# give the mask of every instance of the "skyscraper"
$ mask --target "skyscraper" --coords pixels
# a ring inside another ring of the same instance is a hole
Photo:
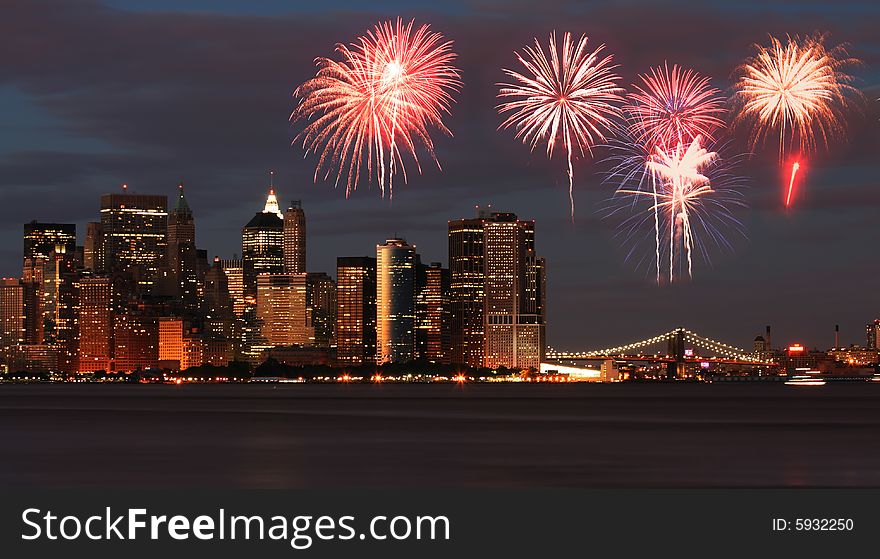
[[[161,268],[167,265],[168,240],[167,233],[168,220],[167,205],[167,197],[163,195],[128,194],[127,189],[122,194],[106,194],[101,197],[101,229],[103,233],[104,265],[106,270],[131,274],[141,293],[151,293]]]
[[[222,259],[221,266],[226,276],[229,293],[232,303],[233,314],[239,318],[243,316],[245,306],[243,276],[243,267],[242,260],[238,259]]]
[[[44,223],[32,221],[24,224],[23,243],[23,258],[47,258],[51,252],[55,251],[57,246],[63,247],[63,252],[73,255],[76,250],[76,224]]]
[[[232,300],[230,296],[227,276],[222,267],[220,257],[215,257],[213,265],[206,275],[205,280],[203,303],[203,314],[205,321],[205,331],[211,335],[230,339],[233,333],[233,311]]]
[[[415,358],[415,319],[416,265],[417,261],[416,248],[400,238],[390,238],[383,244],[377,245],[377,337],[376,362],[380,364],[388,362],[395,363],[403,363],[411,361]]]
[[[338,257],[337,262],[337,302],[335,334],[337,349],[337,360],[340,364],[359,365],[376,360],[376,259],[369,257]]]
[[[484,348],[484,285],[485,281],[484,258],[484,222],[492,216],[487,212],[481,212],[477,218],[448,221],[448,251],[450,279],[451,362],[480,368],[483,364]]]
[[[442,267],[440,263],[435,262],[427,266],[423,266],[420,275],[423,279],[420,283],[416,309],[417,325],[417,350],[418,358],[434,363],[447,364],[451,363],[450,317],[449,270]]]
[[[246,306],[256,306],[257,278],[260,274],[278,274],[283,272],[283,222],[274,191],[270,189],[264,209],[253,217],[242,230],[242,245],[243,287]]]
[[[267,347],[296,345],[305,346],[314,344],[315,332],[308,306],[308,290],[306,274],[261,274],[257,279],[257,314],[261,327],[261,334]]]
[[[513,214],[494,213],[491,220],[484,222],[485,296],[485,338],[484,365],[493,368],[502,366],[516,368],[539,367],[544,355],[543,285],[544,281],[543,261],[535,257],[534,238],[534,221],[521,221]]]
[[[104,256],[103,241],[103,234],[100,222],[87,222],[86,236],[84,244],[84,267],[89,270],[99,273],[105,271],[105,265],[103,261]]]
[[[9,365],[16,347],[24,342],[24,322],[23,287],[17,278],[1,278],[0,283],[0,363]]]
[[[545,262],[535,255],[534,221],[519,220],[515,214],[498,212],[480,211],[477,218],[449,221],[449,248],[452,337],[452,361],[475,366],[538,367],[544,354],[545,338]]]
[[[284,214],[283,223],[283,245],[284,273],[303,273],[307,272],[306,263],[306,219],[300,200],[294,200]]]
[[[91,372],[101,370],[107,371],[111,370],[113,349],[113,280],[109,277],[84,277],[79,282],[80,301],[78,317],[79,333],[79,350],[78,371],[83,372]]]
[[[328,274],[321,272],[308,272],[307,277],[307,304],[311,317],[311,321],[315,332],[313,346],[328,348],[332,345],[334,337],[336,317],[337,293],[336,283]]]
[[[174,282],[175,293],[182,301],[185,310],[192,312],[198,308],[197,254],[194,217],[185,197],[183,185],[179,185],[177,202],[168,214],[168,262]]]

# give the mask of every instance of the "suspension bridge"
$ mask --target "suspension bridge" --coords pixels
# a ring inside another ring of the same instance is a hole
[[[680,327],[673,330],[645,339],[620,346],[579,352],[566,352],[548,348],[546,360],[550,362],[568,362],[609,360],[666,363],[667,373],[670,378],[683,377],[688,363],[708,363],[750,366],[772,366],[776,363],[763,360],[752,352],[699,335],[685,328]]]

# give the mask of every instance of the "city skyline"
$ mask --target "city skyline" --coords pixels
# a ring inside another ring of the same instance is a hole
[[[830,151],[804,171],[810,186],[796,212],[782,211],[776,186],[779,181],[773,157],[756,157],[747,163],[754,177],[747,220],[749,239],[738,239],[735,254],[722,254],[692,282],[669,288],[651,286],[651,270],[637,269],[614,244],[615,229],[597,213],[610,193],[591,163],[580,162],[575,193],[580,214],[575,225],[568,223],[566,177],[493,131],[499,122],[491,114],[493,71],[508,59],[512,50],[540,28],[561,25],[615,45],[628,84],[636,72],[665,59],[695,66],[724,87],[731,64],[770,32],[828,30],[866,63],[857,73],[865,92],[877,91],[876,39],[866,23],[878,8],[857,1],[831,11],[812,4],[795,13],[781,6],[768,5],[768,18],[749,17],[758,9],[756,3],[733,7],[708,6],[691,16],[694,42],[713,29],[712,51],[690,53],[691,40],[666,42],[657,54],[647,47],[655,33],[649,26],[615,39],[616,32],[633,24],[608,5],[593,15],[576,9],[569,19],[555,3],[535,21],[515,11],[489,32],[484,25],[491,12],[463,4],[437,10],[424,6],[417,11],[457,43],[468,88],[449,121],[457,140],[439,140],[445,174],[429,168],[396,189],[393,204],[365,187],[349,200],[322,180],[314,185],[312,164],[288,145],[292,131],[284,120],[293,86],[312,71],[310,55],[287,47],[306,37],[316,53],[329,54],[334,41],[352,36],[395,10],[390,5],[365,15],[339,3],[343,16],[330,23],[277,6],[260,13],[242,13],[241,7],[196,13],[150,12],[134,1],[84,5],[84,15],[99,13],[123,29],[135,24],[175,29],[175,18],[190,19],[210,46],[209,63],[232,58],[237,74],[263,86],[235,89],[185,50],[182,60],[198,69],[190,78],[174,72],[173,58],[150,38],[133,34],[152,47],[143,51],[123,39],[117,47],[130,56],[143,56],[145,75],[131,76],[107,58],[81,57],[102,75],[99,83],[115,82],[136,105],[123,120],[133,133],[113,127],[98,107],[99,91],[51,97],[53,79],[79,83],[65,70],[48,66],[39,79],[13,67],[0,95],[13,110],[0,131],[0,174],[6,187],[0,256],[2,275],[19,277],[20,224],[33,219],[43,222],[76,222],[81,244],[86,222],[94,220],[96,197],[128,181],[133,191],[171,196],[181,178],[198,224],[198,246],[227,260],[236,253],[238,229],[249,213],[258,211],[265,192],[267,166],[278,170],[276,186],[281,207],[300,199],[310,214],[309,269],[334,273],[337,255],[372,255],[375,244],[397,233],[417,246],[426,260],[446,262],[444,221],[470,216],[478,203],[537,221],[541,252],[550,267],[548,342],[560,348],[602,347],[682,325],[744,347],[770,323],[779,339],[823,348],[832,345],[835,324],[840,324],[842,343],[864,343],[864,325],[878,313],[871,282],[880,269],[869,248],[877,205],[876,165],[871,158],[879,144],[876,103],[851,123],[851,141]],[[60,33],[77,52],[108,45],[99,17],[92,37]],[[160,96],[176,120],[167,118],[139,88],[144,77],[163,85]],[[215,105],[200,109],[191,100],[206,84],[219,85]],[[50,29],[59,24],[66,9],[60,7],[43,22]],[[12,15],[28,22],[28,6],[22,5]],[[233,31],[229,45],[216,40],[225,31]],[[641,16],[668,20],[662,10]],[[111,97],[104,110],[116,110]]]

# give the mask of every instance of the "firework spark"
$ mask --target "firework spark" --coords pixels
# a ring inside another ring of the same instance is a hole
[[[523,54],[515,53],[526,72],[522,73],[507,69],[502,70],[515,83],[500,83],[499,99],[504,100],[496,107],[501,115],[507,115],[500,128],[516,128],[516,136],[534,150],[540,142],[547,141],[547,156],[551,159],[558,140],[566,149],[571,216],[574,220],[573,177],[572,159],[576,150],[584,157],[598,142],[605,142],[608,134],[617,127],[616,122],[621,113],[618,106],[623,100],[623,90],[617,84],[620,78],[615,74],[612,55],[603,56],[604,44],[591,51],[587,49],[588,37],[584,35],[575,43],[570,33],[564,33],[561,51],[558,46],[555,32],[551,32],[547,55],[537,37],[534,46],[525,46]]]
[[[720,95],[720,91],[709,85],[709,78],[674,64],[671,70],[665,63],[663,67],[651,68],[650,74],[640,75],[641,84],[633,85],[634,91],[627,95],[627,103],[624,107],[632,134],[636,142],[648,146],[650,152],[658,145],[665,149],[683,143],[689,143],[698,136],[710,141],[714,140],[716,130],[725,126],[722,118],[725,113],[724,100]]]
[[[751,123],[753,127],[752,141],[753,147],[774,132],[778,130],[780,161],[789,145],[797,146],[803,154],[816,149],[818,141],[827,146],[829,138],[841,134],[843,129],[842,114],[848,103],[847,95],[856,91],[850,84],[852,79],[842,68],[858,61],[849,57],[843,45],[828,50],[823,36],[801,38],[789,36],[785,42],[770,36],[769,47],[756,45],[757,53],[739,68],[739,76],[735,84],[735,97],[741,105],[737,120]]]
[[[655,146],[651,152],[642,144],[632,141],[615,143],[612,159],[616,164],[608,179],[618,185],[614,200],[621,204],[610,213],[616,214],[626,209],[634,212],[622,222],[621,231],[627,244],[631,244],[630,256],[636,251],[644,232],[648,229],[652,231],[657,282],[665,275],[670,283],[674,282],[679,270],[686,269],[687,276],[692,278],[695,252],[709,262],[709,247],[715,245],[731,249],[723,231],[727,226],[742,232],[742,225],[733,215],[733,208],[743,206],[742,181],[730,171],[737,158],[724,159],[718,150],[698,135],[689,142],[680,142],[670,147]]]
[[[301,141],[306,154],[313,152],[318,155],[315,179],[323,172],[325,181],[335,173],[335,184],[345,180],[347,197],[357,187],[365,167],[368,182],[376,179],[384,196],[386,188],[393,197],[393,177],[399,171],[407,181],[404,156],[410,156],[421,173],[417,150],[422,147],[439,166],[429,130],[436,129],[451,136],[441,119],[450,112],[454,94],[461,86],[459,70],[452,64],[456,57],[451,43],[425,25],[414,30],[414,20],[404,24],[399,17],[396,22],[383,22],[350,45],[337,44],[336,51],[342,59],[317,58],[317,76],[303,83],[293,94],[300,102],[289,119],[293,122],[303,120],[309,122],[294,141]]]

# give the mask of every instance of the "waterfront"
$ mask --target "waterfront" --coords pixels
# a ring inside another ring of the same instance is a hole
[[[777,383],[690,384],[623,384],[611,385],[527,385],[523,384],[461,385],[4,385],[0,388],[0,486],[99,487],[235,487],[286,488],[317,487],[679,487],[880,486],[880,383],[831,383],[822,387],[792,387]]]

